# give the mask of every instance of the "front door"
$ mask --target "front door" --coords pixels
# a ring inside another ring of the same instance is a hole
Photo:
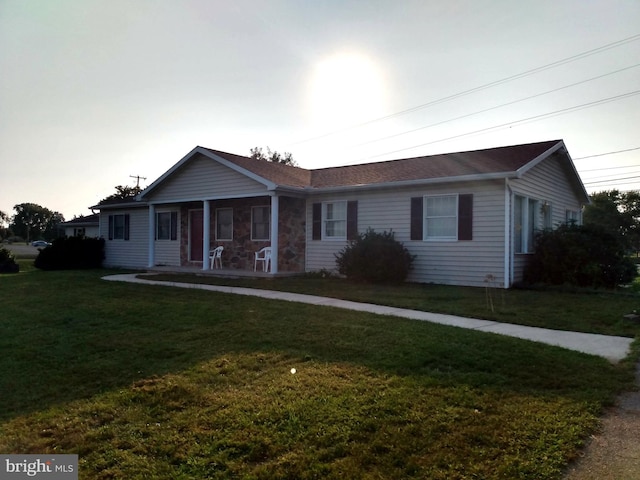
[[[189,210],[189,260],[203,262],[203,209],[197,210]]]

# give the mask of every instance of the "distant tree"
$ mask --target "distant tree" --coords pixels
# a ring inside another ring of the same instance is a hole
[[[138,186],[125,186],[119,185],[115,187],[116,193],[112,194],[102,200],[102,202],[112,200],[125,199],[134,197],[141,193],[143,189]]]
[[[16,235],[23,237],[28,242],[33,239],[45,236],[50,239],[56,237],[58,225],[64,221],[63,215],[36,204],[32,203],[22,203],[14,206],[15,214],[12,219],[10,227]]]
[[[272,151],[268,146],[266,154],[263,151],[261,147],[250,148],[251,153],[250,157],[255,159],[269,161],[275,163],[279,163],[291,166],[298,166],[296,161],[293,158],[291,153],[287,152],[281,154],[276,151]]]
[[[628,236],[630,245],[636,252],[636,254],[640,256],[640,191],[636,190],[621,193],[621,200],[620,204],[623,212],[632,219],[632,223],[627,234]]]
[[[2,239],[10,236],[10,231],[7,227],[10,221],[10,219],[9,215],[2,211],[0,211],[0,239]]]
[[[602,227],[607,231],[616,235],[622,241],[626,248],[634,248],[637,252],[640,232],[640,192],[635,191],[623,192],[615,190],[597,192],[591,196],[591,204],[585,207],[583,218],[583,224]]]

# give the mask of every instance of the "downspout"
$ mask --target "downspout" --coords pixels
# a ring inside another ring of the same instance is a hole
[[[508,178],[505,178],[505,195],[504,199],[505,213],[504,222],[505,226],[504,237],[504,288],[507,289],[511,286],[511,280],[513,277],[513,262],[512,253],[511,230],[511,203],[512,193]]]

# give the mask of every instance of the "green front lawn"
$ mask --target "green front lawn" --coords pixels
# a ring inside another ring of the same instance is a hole
[[[578,455],[582,443],[597,426],[597,417],[618,392],[632,385],[631,361],[613,366],[603,359],[540,344],[468,330],[330,308],[199,291],[101,281],[107,271],[45,272],[24,268],[21,274],[0,276],[0,393],[0,453],[79,453],[81,479],[328,478],[539,479],[560,478],[567,463]],[[486,310],[483,290],[475,300],[478,310]],[[331,282],[317,280],[316,288],[332,289]]]
[[[629,290],[614,292],[603,290],[575,290],[550,289],[530,290],[462,287],[427,284],[405,284],[394,286],[380,286],[355,283],[336,278],[327,279],[312,275],[301,277],[287,277],[272,279],[228,279],[202,275],[161,274],[157,275],[141,275],[142,278],[191,283],[203,283],[295,292],[439,313],[554,329],[634,337],[640,335],[640,323],[625,322],[623,315],[636,311],[640,312],[640,294]]]

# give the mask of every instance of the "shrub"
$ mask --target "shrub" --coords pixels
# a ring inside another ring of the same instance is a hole
[[[637,269],[631,260],[626,257],[624,246],[616,236],[599,227],[591,225],[578,226],[572,224],[561,226],[555,230],[544,231],[536,236],[535,252],[531,257],[524,273],[524,281],[530,284],[541,283],[555,285],[567,284],[583,287],[597,287],[614,288],[619,285],[633,281],[637,274]]]
[[[366,232],[361,234],[340,252],[335,255],[339,273],[350,279],[373,283],[399,283],[405,280],[411,268],[415,256],[411,255],[401,242],[396,241],[392,231],[379,233],[370,228]]]
[[[104,239],[98,239],[79,237],[66,237],[54,240],[52,245],[41,250],[34,263],[37,268],[45,270],[54,270],[77,269],[100,268],[104,259]]]
[[[19,273],[19,265],[15,262],[15,257],[12,252],[4,248],[0,248],[0,273]]]

